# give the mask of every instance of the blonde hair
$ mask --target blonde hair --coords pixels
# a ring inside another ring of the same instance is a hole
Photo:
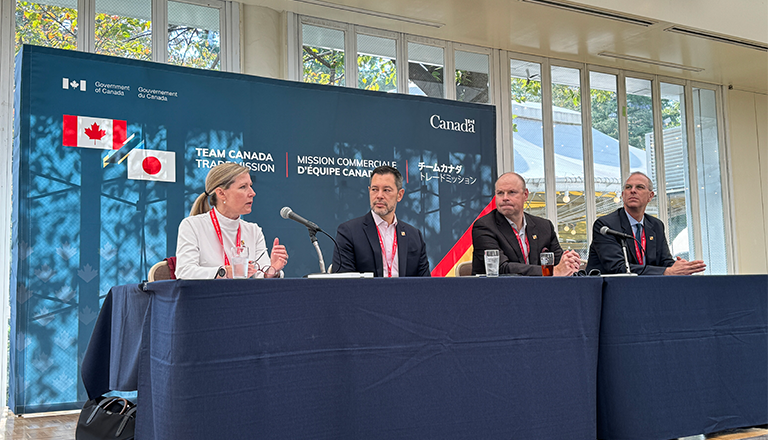
[[[205,185],[205,191],[198,196],[194,202],[190,212],[190,216],[206,213],[216,206],[218,202],[215,189],[220,187],[224,189],[228,189],[239,175],[250,172],[248,168],[235,163],[223,163],[212,168],[207,175]],[[208,200],[210,196],[210,205]]]

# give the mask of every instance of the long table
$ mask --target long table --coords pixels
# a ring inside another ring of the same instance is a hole
[[[723,431],[727,429],[768,424],[768,275],[754,276],[718,276],[607,278],[603,288],[598,371],[598,439],[665,439]]]
[[[768,423],[768,317],[768,276],[730,277],[643,277],[627,279],[574,278],[510,278],[319,280],[249,280],[169,281],[151,283],[146,294],[134,286],[115,286],[105,302],[82,370],[88,393],[139,384],[138,438],[316,438],[624,438],[663,439]],[[104,350],[105,333],[122,348]],[[138,370],[115,367],[135,363],[139,359]],[[125,316],[115,317],[114,304],[119,304]]]

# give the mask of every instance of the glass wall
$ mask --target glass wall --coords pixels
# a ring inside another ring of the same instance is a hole
[[[665,194],[658,193],[657,197],[666,197],[667,213],[667,231],[670,249],[673,256],[677,256],[689,260],[695,255],[695,241],[690,226],[694,222],[691,210],[691,193],[690,184],[688,146],[685,119],[685,108],[684,85],[660,83],[661,97],[663,146],[665,185]]]
[[[455,62],[455,72],[456,98],[458,101],[478,103],[490,103],[490,77],[489,56],[486,54],[457,50],[454,52]]]
[[[168,63],[190,67],[217,70],[221,70],[220,19],[220,9],[172,1],[168,1]]]
[[[418,95],[440,98],[444,98],[444,48],[411,42],[408,42],[408,93]]]
[[[311,25],[302,24],[303,68],[303,82],[343,86],[345,86],[345,72],[344,31]]]
[[[716,95],[714,90],[693,87],[692,93],[693,101],[693,123],[695,140],[696,162],[696,172],[698,185],[699,207],[699,212],[701,223],[702,247],[701,257],[707,264],[707,274],[722,274],[727,273],[728,263],[726,250],[724,212],[722,189],[722,181],[720,171],[720,155],[718,125],[716,106]]]
[[[666,223],[669,243],[673,255],[688,259],[706,259],[710,273],[727,273],[729,262],[727,258],[724,187],[717,115],[718,103],[716,88],[694,87],[686,80],[666,79],[652,75],[556,61],[536,56],[508,54],[509,90],[499,92],[492,89],[493,51],[399,33],[391,38],[365,36],[364,28],[341,23],[318,25],[308,17],[303,25],[304,81],[343,85],[345,32],[354,32],[358,47],[358,87],[480,103],[492,103],[492,97],[509,93],[510,105],[497,108],[508,125],[502,132],[511,135],[498,141],[500,148],[512,148],[513,169],[526,179],[530,195],[525,211],[543,217],[556,213],[558,234],[563,247],[576,250],[585,258],[588,253],[588,237],[594,220],[622,206],[621,191],[627,172],[639,171],[649,175],[656,195],[645,211]],[[589,109],[582,107],[582,78],[589,79]],[[408,65],[408,78],[396,88],[397,66]],[[399,39],[406,39],[407,57],[395,51]],[[591,148],[589,163],[584,162],[584,148]],[[542,121],[552,117],[551,131]],[[453,71],[452,77],[444,75],[446,66]],[[697,105],[686,113],[686,102]],[[588,186],[584,178],[587,174],[594,177]],[[557,206],[547,206],[547,195]],[[696,133],[695,143],[687,130]],[[552,80],[543,82],[548,72]],[[587,109],[590,120],[583,121]],[[584,139],[590,139],[591,145],[584,145]]]
[[[382,37],[359,34],[357,36],[357,44],[358,88],[369,90],[392,92],[397,92],[396,45],[396,40]]]
[[[145,60],[152,60],[151,0],[136,0],[129,2],[118,0],[96,0],[95,5],[96,11],[94,31],[95,29],[94,52],[106,55]]]
[[[77,0],[48,0],[39,2],[16,1],[15,54],[19,51],[22,44],[28,44],[72,50],[77,49],[77,25],[78,19]]]
[[[598,217],[611,213],[621,206],[621,196],[623,181],[620,170],[619,120],[618,113],[617,88],[617,79],[616,75],[597,72],[590,72],[590,87],[592,143],[596,215]]]
[[[625,82],[627,105],[626,114],[629,149],[629,164],[630,172],[640,171],[644,173],[651,179],[654,192],[658,187],[658,179],[656,173],[654,149],[654,132],[653,109],[651,80],[627,77]],[[655,216],[659,216],[658,200],[655,196],[646,208],[646,212]]]
[[[552,80],[552,106],[554,141],[556,193],[557,199],[557,228],[561,245],[565,249],[576,250],[585,260],[588,255],[588,249],[583,158],[583,144],[580,70],[566,67],[552,66],[551,70]]]
[[[539,63],[512,59],[510,63],[511,111],[512,140],[514,156],[514,171],[521,175],[525,178],[529,192],[529,199],[524,209],[531,214],[542,217],[546,217],[546,194],[543,140],[541,67]]]

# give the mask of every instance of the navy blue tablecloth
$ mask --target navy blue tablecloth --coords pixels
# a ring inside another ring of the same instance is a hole
[[[751,276],[715,276],[606,278],[603,293],[598,372],[598,439],[667,439],[768,423],[768,275]]]
[[[595,439],[597,341],[600,309],[600,279],[471,278],[467,279],[260,280],[173,281],[150,283],[151,303],[144,329],[139,377],[139,413],[136,430],[138,439],[251,439],[255,438],[320,439],[483,439],[544,438]]]
[[[81,369],[83,381],[89,399],[93,399],[111,391],[136,391],[138,386],[139,354],[142,340],[141,336],[150,297],[138,284],[130,284],[111,288],[105,298],[86,351]]]

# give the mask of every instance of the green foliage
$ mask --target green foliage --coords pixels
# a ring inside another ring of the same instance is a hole
[[[151,22],[132,18],[103,14],[97,14],[95,18],[95,53],[144,60],[151,60]]]
[[[627,95],[627,116],[629,145],[645,150],[645,135],[653,132],[652,101],[650,97],[638,95]],[[595,129],[615,139],[619,140],[619,130],[618,107],[616,93],[611,91],[592,89],[590,93],[592,124]],[[541,102],[541,81],[520,78],[511,78],[511,97],[513,102]],[[581,101],[580,88],[558,84],[554,84],[552,88],[553,106],[581,112]],[[662,118],[665,129],[681,125],[680,102],[672,100],[662,99]],[[516,124],[513,124],[513,130],[516,131]]]
[[[456,97],[457,101],[468,102],[485,103],[489,102],[489,78],[488,74],[463,70],[455,70]]]
[[[357,60],[358,68],[358,88],[369,90],[384,91],[388,92],[397,90],[397,79],[396,65],[394,60],[388,58],[378,57],[367,55],[359,55]]]
[[[303,46],[303,74],[304,82],[332,85],[345,85],[345,55],[344,51],[306,46]]]
[[[16,5],[16,53],[23,44],[28,44],[74,50],[76,49],[78,15],[76,9],[66,8],[30,2],[18,1]],[[152,37],[151,22],[139,19],[105,14],[101,13],[94,17],[95,46],[94,52],[107,55],[144,60],[151,60]],[[220,32],[172,25],[168,27],[168,63],[207,69],[220,69]]]
[[[16,23],[16,45],[15,50],[17,54],[23,44],[30,44],[72,50],[76,50],[77,30],[77,13],[75,9],[40,4],[29,2],[19,1],[16,5],[15,19]]]
[[[174,25],[168,25],[168,63],[173,64],[211,70],[221,70],[220,55],[220,32],[218,31],[200,29],[188,26]]]

